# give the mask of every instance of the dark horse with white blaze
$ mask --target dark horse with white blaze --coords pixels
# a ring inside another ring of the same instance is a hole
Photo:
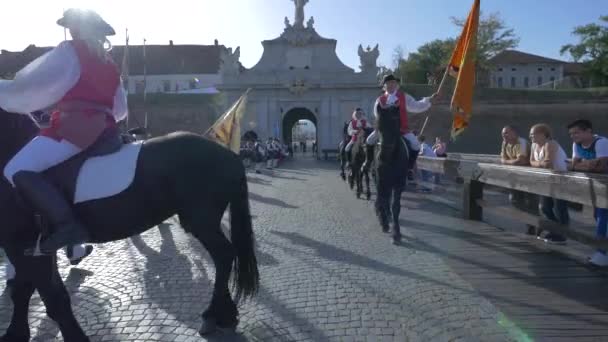
[[[401,236],[399,218],[401,207],[400,199],[406,185],[406,177],[409,165],[410,150],[400,132],[400,116],[399,107],[393,106],[383,108],[378,104],[376,121],[377,133],[379,137],[379,145],[367,146],[366,161],[363,167],[366,170],[370,168],[373,160],[377,179],[376,183],[377,195],[375,206],[376,214],[384,232],[390,232],[389,222],[392,218],[392,239],[394,244],[400,244]]]
[[[132,181],[125,190],[112,196],[74,204],[75,213],[89,230],[92,243],[103,243],[127,238],[141,233],[161,223],[168,218],[177,214],[184,229],[198,239],[209,252],[217,269],[211,305],[202,313],[203,324],[199,333],[207,334],[219,329],[234,329],[238,322],[238,311],[229,291],[230,274],[234,271],[234,285],[236,292],[236,301],[253,296],[260,285],[248,196],[247,180],[244,167],[236,154],[198,135],[187,133],[173,133],[145,141],[139,151]],[[0,218],[3,224],[0,230],[0,244],[16,268],[16,276],[11,298],[14,305],[12,319],[5,335],[0,338],[2,342],[29,342],[28,308],[31,296],[36,289],[46,306],[47,315],[57,323],[65,342],[89,341],[76,319],[71,307],[70,297],[58,272],[56,256],[30,256],[23,252],[32,246],[45,226],[5,179],[0,180]],[[29,117],[0,111],[0,164],[2,168],[38,132],[38,128]],[[230,205],[231,227],[230,242],[225,236],[221,228],[222,215]],[[74,180],[51,176],[72,161],[68,161],[45,172],[57,185],[63,185]]]

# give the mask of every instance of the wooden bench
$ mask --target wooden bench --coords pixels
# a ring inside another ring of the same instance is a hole
[[[329,154],[331,154],[335,156],[337,160],[338,153],[339,155],[339,150],[337,149],[322,149],[322,152],[324,160],[329,160]]]
[[[459,160],[451,155],[446,158],[418,157],[417,168],[442,174],[446,178],[454,180],[464,184],[462,203],[462,211],[465,219],[482,221],[484,211],[500,216],[505,216],[544,229],[562,234],[571,239],[599,248],[608,248],[608,240],[598,240],[589,234],[589,226],[584,230],[570,226],[563,226],[539,217],[505,205],[499,206],[490,204],[483,200],[483,194],[484,186],[489,186],[547,196],[597,208],[608,208],[608,175],[571,172],[554,172],[549,170],[527,167],[502,165],[495,163],[487,163],[487,156],[461,155]]]

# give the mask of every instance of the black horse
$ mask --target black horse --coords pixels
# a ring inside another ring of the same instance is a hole
[[[393,106],[383,109],[378,103],[376,123],[377,131],[379,138],[379,145],[367,146],[366,161],[363,168],[367,170],[373,163],[376,173],[376,179],[377,197],[375,203],[376,214],[384,232],[390,232],[389,222],[392,218],[392,240],[394,244],[400,244],[401,236],[399,218],[401,207],[400,199],[406,185],[406,176],[410,164],[409,159],[411,152],[400,132],[400,115],[399,108]]]
[[[244,167],[236,154],[198,135],[186,133],[175,133],[143,142],[137,160],[134,178],[126,190],[110,197],[87,201],[74,205],[75,213],[89,230],[92,243],[101,243],[123,239],[139,234],[161,223],[177,213],[184,229],[198,239],[210,253],[216,268],[216,274],[213,295],[210,305],[202,314],[203,322],[200,333],[207,334],[219,329],[234,329],[238,322],[238,311],[229,291],[229,281],[232,270],[237,300],[255,295],[259,285],[259,276],[254,247],[254,237],[249,206],[247,180]],[[0,230],[0,244],[17,270],[11,298],[14,305],[12,319],[5,335],[0,338],[2,342],[27,342],[30,338],[28,319],[29,301],[36,289],[46,306],[47,315],[57,323],[66,342],[89,341],[76,319],[71,307],[70,298],[58,271],[56,256],[29,256],[24,251],[34,244],[40,232],[45,230],[45,219],[34,213],[3,177],[0,181],[0,213],[3,224]],[[4,166],[39,130],[29,117],[0,111],[0,166]],[[65,172],[73,159],[45,172],[59,187],[73,181],[67,177],[50,177],[57,173]],[[231,240],[227,239],[221,229],[221,219],[230,204],[231,228]]]
[[[357,151],[353,153],[349,177],[349,181],[352,179],[356,188],[356,194],[357,198],[360,198],[363,192],[363,178],[366,182],[366,198],[369,200],[371,197],[370,181],[369,168],[362,167],[366,160],[367,148],[372,149],[374,146],[369,146],[365,144],[365,141],[373,131],[373,128],[364,128],[364,134],[363,143],[359,147]],[[353,187],[351,183],[351,188]]]

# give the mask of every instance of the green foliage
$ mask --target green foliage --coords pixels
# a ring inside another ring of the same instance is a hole
[[[591,79],[591,86],[604,86],[608,84],[608,16],[602,16],[600,19],[601,24],[594,23],[577,27],[573,30],[573,34],[579,38],[578,44],[570,44],[564,45],[561,49],[562,54],[568,53],[575,61],[584,63],[586,73]]]
[[[455,46],[456,38],[448,38],[446,39],[438,39],[427,43],[418,48],[416,52],[410,53],[407,58],[403,58],[398,62],[396,73],[405,81],[412,83],[427,84],[429,75],[434,76],[437,81],[442,77],[445,67],[451,56]],[[504,50],[514,48],[519,44],[519,39],[512,28],[508,28],[498,13],[493,13],[487,16],[480,14],[480,20],[478,34],[477,63],[478,67],[482,69],[488,69],[488,60]],[[462,27],[466,19],[451,18],[455,25]]]

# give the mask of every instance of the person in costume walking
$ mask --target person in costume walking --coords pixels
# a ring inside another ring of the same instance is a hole
[[[70,30],[72,40],[64,41],[52,50],[32,62],[18,72],[13,80],[0,82],[0,107],[9,112],[28,114],[41,110],[52,111],[50,127],[43,129],[8,162],[4,170],[4,176],[36,210],[49,220],[54,228],[54,232],[40,243],[41,253],[50,254],[63,247],[87,242],[89,235],[86,229],[73,214],[70,205],[59,190],[40,173],[59,164],[85,150],[97,141],[101,135],[115,134],[119,139],[119,132],[116,123],[127,116],[127,100],[121,81],[119,70],[108,52],[110,45],[107,37],[115,34],[114,29],[92,10],[68,9],[56,23]]]

